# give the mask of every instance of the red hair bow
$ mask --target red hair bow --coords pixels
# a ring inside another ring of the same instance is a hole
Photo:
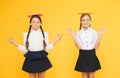
[[[41,14],[29,14],[28,17],[32,17],[33,15],[44,16]]]

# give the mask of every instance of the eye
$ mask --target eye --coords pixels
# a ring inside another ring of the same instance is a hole
[[[35,23],[35,21],[32,21],[32,23]]]
[[[38,20],[37,23],[40,23]]]
[[[84,21],[85,21],[85,19],[81,20]]]
[[[87,21],[90,21],[90,19],[87,19]]]

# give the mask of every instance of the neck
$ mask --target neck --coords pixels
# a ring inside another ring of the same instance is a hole
[[[89,27],[83,27],[83,29],[87,30]]]
[[[32,28],[30,29],[35,31],[40,29],[41,28],[35,29]]]

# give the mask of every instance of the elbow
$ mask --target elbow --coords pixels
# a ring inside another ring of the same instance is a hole
[[[75,45],[78,49],[82,49],[81,48],[79,45],[75,44]]]
[[[82,47],[78,47],[79,51],[81,48]]]
[[[98,49],[98,48],[100,44],[98,44],[100,43],[96,44],[94,48],[97,49]]]
[[[98,47],[94,47],[95,51]]]
[[[18,48],[18,50],[23,52],[26,53],[28,51],[25,46],[19,45]]]
[[[51,50],[54,46],[54,44],[50,44],[46,46],[46,51],[47,51]]]

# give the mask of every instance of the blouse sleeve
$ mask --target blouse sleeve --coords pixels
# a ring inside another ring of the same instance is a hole
[[[27,33],[23,33],[24,39],[24,45],[18,45],[18,50],[19,50],[25,53],[27,52],[26,46],[25,45],[26,41]]]
[[[45,36],[46,48],[46,50],[47,52],[53,48],[55,46],[51,43],[49,43],[48,32],[44,32]]]

